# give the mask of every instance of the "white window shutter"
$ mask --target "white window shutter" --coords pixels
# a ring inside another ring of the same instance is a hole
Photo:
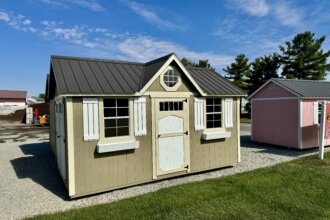
[[[224,111],[225,117],[225,126],[226,128],[230,128],[233,127],[233,99],[231,98],[226,98],[225,101],[225,113]]]
[[[134,98],[134,120],[135,136],[142,136],[147,134],[146,123],[146,98],[142,97],[140,98]]]
[[[318,102],[313,102],[313,120],[314,124],[318,124],[319,121],[318,116],[319,118],[318,106]]]
[[[194,117],[195,123],[195,129],[196,131],[203,130],[204,128],[204,100],[201,98],[195,98],[194,101],[194,111],[195,119]]]
[[[97,140],[99,139],[99,117],[98,102],[98,98],[83,98],[83,119],[84,137],[84,141],[88,141]]]

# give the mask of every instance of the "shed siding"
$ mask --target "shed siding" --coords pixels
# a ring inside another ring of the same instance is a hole
[[[54,102],[52,99],[49,103],[49,125],[50,123],[49,130],[49,138],[51,150],[54,155],[56,155],[56,128],[55,111]]]
[[[275,88],[271,88],[272,83],[269,83],[256,94],[252,97],[255,99],[256,98],[270,98],[287,97],[295,97],[297,96],[288,91],[277,85]]]
[[[237,114],[237,99],[234,99],[233,106],[233,121],[236,122],[232,128],[226,128],[226,130],[231,132],[231,137],[225,139],[206,141],[202,140],[202,135],[203,131],[195,131],[194,126],[194,97],[190,97],[190,102],[189,100],[190,108],[190,121],[189,119],[190,127],[190,155],[191,171],[194,172],[223,167],[236,165],[238,162],[238,140],[237,127],[238,123]]]
[[[73,121],[75,125],[74,137],[75,171],[76,195],[83,195],[117,188],[144,182],[152,179],[152,158],[151,135],[151,120],[147,120],[147,129],[148,131],[146,136],[136,137],[137,140],[140,141],[140,145],[138,149],[129,151],[123,151],[101,154],[97,154],[96,149],[97,141],[85,142],[83,141],[82,100],[81,98],[73,98],[73,112],[75,112]],[[151,115],[150,102],[150,98],[146,96],[147,106],[147,115]]]
[[[303,148],[309,148],[318,147],[319,145],[319,126],[318,124],[314,124],[314,108],[313,103],[319,100],[315,100],[309,99],[311,100],[303,100],[302,103],[302,132],[303,144]],[[330,145],[330,139],[325,139],[324,145]]]
[[[299,148],[298,141],[298,99],[292,100],[256,100],[252,99],[252,133],[253,141],[283,146],[295,148]]]

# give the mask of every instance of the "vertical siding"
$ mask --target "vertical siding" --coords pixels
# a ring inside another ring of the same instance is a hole
[[[82,98],[73,98],[74,119],[75,127],[74,136],[75,171],[76,193],[77,195],[90,194],[94,192],[104,191],[110,189],[118,188],[136,183],[145,182],[152,179],[151,127],[151,120],[147,120],[147,136],[139,137],[135,138],[140,141],[140,145],[138,149],[130,151],[123,151],[101,154],[96,153],[96,149],[97,141],[87,142],[83,142],[82,102]],[[150,98],[146,97],[147,103],[147,115],[151,115],[150,102]]]
[[[189,102],[190,106],[190,117],[189,121],[190,125],[190,147],[191,171],[193,172],[222,167],[229,166],[237,164],[238,160],[238,144],[237,123],[237,110],[236,99],[234,99],[233,106],[233,118],[234,126],[231,128],[227,128],[226,130],[231,132],[231,137],[225,139],[206,141],[202,140],[202,135],[203,131],[194,131],[194,97],[191,97]]]
[[[265,98],[282,97],[294,97],[297,96],[279,86],[274,87],[276,88],[271,88],[271,84],[273,83],[270,83],[263,88],[256,94],[255,94],[253,98]]]
[[[298,148],[298,99],[284,100],[256,100],[252,99],[252,119],[253,123],[252,124],[253,140],[259,142],[294,148]]]

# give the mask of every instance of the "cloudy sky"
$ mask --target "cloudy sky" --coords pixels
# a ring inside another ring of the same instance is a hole
[[[29,96],[44,92],[46,75],[49,71],[50,61],[50,55],[64,55],[122,60],[139,61],[144,62],[174,52],[180,57],[186,57],[192,60],[208,59],[220,74],[223,74],[222,68],[231,63],[237,54],[244,53],[252,60],[256,57],[278,51],[278,45],[292,39],[295,34],[308,30],[314,32],[319,37],[326,34],[327,39],[324,45],[324,49],[330,49],[330,1],[324,0],[277,0],[217,0],[210,1],[194,0],[186,1],[182,0],[154,1],[110,0],[105,1],[97,0],[0,0],[0,89],[9,89],[28,90]]]

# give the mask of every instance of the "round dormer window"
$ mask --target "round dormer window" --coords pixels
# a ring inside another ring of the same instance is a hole
[[[181,77],[180,73],[175,67],[169,66],[168,66],[161,76],[160,78],[160,82],[163,87],[166,91],[176,91],[179,87],[181,84]]]

